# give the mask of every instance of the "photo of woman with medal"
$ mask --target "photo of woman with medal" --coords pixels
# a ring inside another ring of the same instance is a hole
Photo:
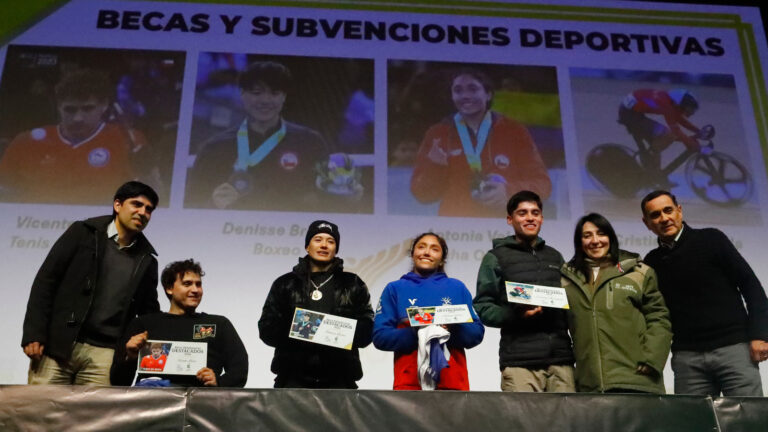
[[[373,325],[373,312],[370,302],[370,294],[366,285],[356,274],[343,271],[343,261],[336,257],[340,242],[338,227],[330,222],[318,219],[309,226],[305,239],[306,256],[302,257],[292,271],[279,277],[273,283],[263,307],[262,315],[258,323],[260,337],[266,344],[275,348],[271,369],[276,375],[274,388],[339,388],[356,389],[358,380],[362,378],[362,370],[358,350],[370,344]],[[290,338],[289,333],[301,330],[293,328],[293,319],[297,308],[356,320],[354,338],[351,350],[343,349]]]
[[[490,110],[494,89],[487,75],[477,69],[463,68],[453,73],[449,81],[451,98],[457,112],[429,128],[421,142],[410,183],[411,191],[415,198],[423,203],[440,201],[438,214],[442,216],[497,217],[502,214],[509,196],[520,190],[532,190],[545,199],[551,194],[552,186],[546,167],[527,129],[522,124],[499,113]]]
[[[470,390],[465,350],[479,345],[483,339],[485,329],[472,306],[472,295],[461,281],[446,276],[445,267],[448,248],[444,239],[435,233],[429,232],[421,234],[415,238],[410,251],[411,271],[386,286],[381,296],[375,319],[373,337],[374,345],[381,350],[394,352],[394,390],[418,390],[427,389],[422,385],[418,363],[419,329],[411,326],[407,310],[411,307],[418,307],[421,320],[428,314],[423,310],[446,304],[456,305],[467,304],[473,322],[452,324],[441,326],[451,333],[446,343],[450,356],[445,367],[439,373],[434,387],[439,390]],[[434,316],[429,316],[430,323]]]

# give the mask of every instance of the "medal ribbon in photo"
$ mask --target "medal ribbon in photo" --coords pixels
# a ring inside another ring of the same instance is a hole
[[[280,128],[263,142],[251,154],[249,145],[247,119],[242,122],[237,133],[237,150],[238,156],[234,168],[238,171],[245,171],[249,168],[257,165],[280,143],[285,136],[286,130],[284,121],[281,119],[280,124]]]
[[[492,122],[490,110],[485,115],[481,123],[477,133],[477,143],[476,147],[473,146],[467,125],[462,116],[458,112],[454,116],[454,122],[466,157],[470,167],[475,173],[481,172],[482,166],[480,156],[487,140]]]

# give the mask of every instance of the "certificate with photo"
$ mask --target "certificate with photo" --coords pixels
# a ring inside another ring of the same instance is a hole
[[[445,324],[468,323],[473,321],[468,305],[463,304],[457,305],[447,305],[424,307],[414,306],[406,309],[411,327],[418,327],[433,324],[441,325]]]
[[[436,309],[435,305],[430,307],[410,307],[405,310],[409,318],[410,326],[415,327],[424,326],[429,325],[434,323],[435,309]]]
[[[142,373],[184,375],[194,375],[201,369],[207,366],[207,342],[190,342],[149,340],[139,351],[137,372]]]
[[[529,305],[569,309],[568,299],[564,288],[537,285],[506,281],[505,283],[508,301],[514,303]]]
[[[301,308],[296,308],[294,314],[291,328],[289,332],[289,337],[310,342],[348,350],[352,348],[357,321],[353,319],[309,310]]]

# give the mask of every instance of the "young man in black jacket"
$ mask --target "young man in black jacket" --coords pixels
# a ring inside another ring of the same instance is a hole
[[[258,323],[260,337],[266,344],[275,348],[271,369],[276,375],[275,388],[338,388],[357,389],[356,382],[363,376],[358,350],[372,343],[373,315],[368,287],[356,274],[343,271],[343,261],[336,257],[340,241],[338,227],[330,221],[317,220],[309,226],[305,239],[306,256],[301,258],[292,271],[281,276],[273,282],[263,308],[262,315]],[[356,320],[353,343],[350,350],[289,338],[296,307]]]
[[[560,252],[549,246],[538,236],[543,220],[541,199],[535,192],[521,191],[512,196],[507,205],[507,222],[514,230],[515,235],[493,240],[493,248],[483,257],[478,275],[476,296],[473,302],[476,312],[486,326],[501,328],[501,337],[499,351],[499,362],[502,375],[501,386],[502,391],[531,392],[575,392],[572,343],[568,333],[567,317],[563,309],[521,305],[507,301],[505,282],[511,282],[560,287],[560,268],[564,262]]]
[[[676,197],[667,191],[658,190],[648,194],[641,202],[644,223],[658,238],[659,246],[646,255],[645,262],[656,271],[660,290],[670,311],[673,335],[671,364],[674,372],[675,393],[719,396],[721,392],[725,396],[763,396],[758,363],[768,359],[768,301],[764,290],[751,268],[724,233],[714,228],[694,229],[683,222],[682,206],[677,203]]]
[[[196,371],[196,375],[167,374],[161,376],[175,386],[198,386],[245,387],[248,371],[248,354],[238,334],[229,320],[223,316],[196,312],[203,295],[202,277],[204,273],[199,263],[191,259],[169,263],[162,272],[161,283],[170,302],[170,310],[166,313],[156,313],[135,318],[129,325],[116,353],[112,374],[112,385],[130,385],[136,372],[139,351],[145,346],[148,340],[156,341],[201,342],[207,343],[207,359],[206,366]],[[140,372],[139,379],[158,375]]]
[[[23,326],[22,346],[25,354],[31,359],[28,378],[29,384],[76,384],[109,385],[109,373],[115,346],[124,329],[125,323],[134,316],[158,311],[156,251],[142,234],[159,200],[153,188],[139,182],[131,181],[124,184],[115,192],[112,216],[97,217],[73,223],[53,246],[33,281]]]

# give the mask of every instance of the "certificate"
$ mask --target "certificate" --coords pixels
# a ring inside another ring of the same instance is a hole
[[[432,306],[428,307],[410,307],[406,309],[406,313],[407,313],[410,324],[413,327],[424,326],[428,325],[433,324],[435,314],[436,306]]]
[[[352,349],[357,320],[300,308],[296,308],[294,314],[291,328],[289,332],[289,337],[292,338],[348,350]]]
[[[406,310],[409,320],[411,326],[416,327],[434,324],[442,325],[446,324],[465,323],[474,322],[470,313],[468,305],[463,304],[457,305],[447,305],[423,307],[416,306],[407,308]]]
[[[148,340],[139,352],[138,365],[138,373],[148,373],[160,375],[168,374],[179,375],[194,375],[201,369],[207,366],[207,342],[193,342],[171,341]]]
[[[507,298],[509,302],[536,306],[540,306],[569,309],[569,306],[566,293],[564,288],[544,286],[506,281],[505,283],[507,294]]]

